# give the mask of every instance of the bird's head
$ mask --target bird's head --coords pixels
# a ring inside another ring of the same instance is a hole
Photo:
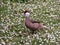
[[[29,10],[25,10],[24,13],[25,16],[28,17],[30,16],[30,11]]]

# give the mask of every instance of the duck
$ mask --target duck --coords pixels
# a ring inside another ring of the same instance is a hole
[[[26,16],[25,22],[25,26],[29,29],[34,32],[36,30],[44,29],[46,26],[42,23],[39,21],[34,20],[30,18],[30,11],[29,10],[25,10],[24,13],[25,18]]]

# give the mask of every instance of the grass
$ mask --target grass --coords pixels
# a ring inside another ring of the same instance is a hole
[[[1,44],[6,45],[59,45],[60,43],[60,4],[59,0],[30,0],[26,2],[27,1],[23,2],[20,2],[20,0],[15,1],[17,0],[13,1],[14,0],[1,0],[0,7],[0,45],[3,45]],[[24,23],[25,19],[25,18],[22,13],[25,9],[27,9],[31,10],[31,16],[30,14],[31,19],[37,20],[42,22],[47,26],[48,26],[49,29],[45,29],[44,31],[42,30],[38,30],[35,32],[37,33],[32,35],[31,33],[30,36],[28,30],[30,30],[26,28]]]

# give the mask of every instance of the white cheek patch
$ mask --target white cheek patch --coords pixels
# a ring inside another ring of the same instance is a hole
[[[31,14],[27,12],[26,15],[27,16],[29,16]]]

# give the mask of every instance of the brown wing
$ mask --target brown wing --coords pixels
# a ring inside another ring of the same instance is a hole
[[[33,23],[41,23],[39,21],[31,20],[29,20]]]

